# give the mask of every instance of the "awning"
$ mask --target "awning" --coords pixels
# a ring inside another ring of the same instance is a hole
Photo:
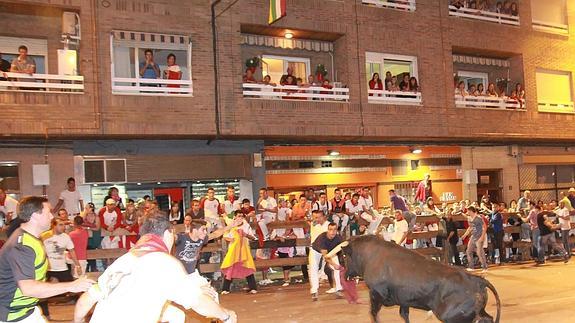
[[[458,63],[468,64],[481,65],[494,66],[505,67],[509,67],[510,65],[508,60],[492,58],[472,56],[462,55],[453,55],[453,62]]]
[[[298,49],[319,52],[333,52],[333,43],[331,42],[302,39],[288,39],[281,37],[247,34],[242,34],[242,45],[261,46],[289,49]]]
[[[150,48],[156,48],[180,50],[187,50],[191,40],[190,36],[169,34],[152,33],[129,31],[112,31],[113,41],[115,45],[121,45],[129,47]]]

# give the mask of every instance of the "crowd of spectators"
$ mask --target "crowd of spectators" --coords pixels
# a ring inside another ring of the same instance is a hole
[[[451,0],[449,5],[459,9],[464,8],[481,11],[495,12],[496,13],[514,16],[518,16],[518,6],[516,1],[511,1],[477,0]]]
[[[375,234],[406,248],[448,248],[450,264],[467,266],[474,271],[477,260],[485,272],[489,263],[502,264],[517,259],[520,249],[505,242],[523,242],[532,244],[531,256],[539,263],[545,263],[548,246],[567,262],[571,252],[569,237],[571,230],[571,217],[575,215],[575,188],[571,188],[559,201],[553,200],[547,203],[533,200],[529,191],[525,191],[520,199],[509,204],[493,201],[485,194],[480,201],[463,200],[456,202],[435,204],[430,176],[426,175],[419,184],[412,200],[399,195],[394,189],[389,190],[390,205],[376,210],[369,186],[345,192],[336,187],[330,200],[326,192],[309,189],[298,196],[280,197],[278,201],[264,188],[260,189],[258,201],[253,205],[249,199],[239,199],[233,186],[229,186],[223,201],[217,200],[214,188],[208,188],[206,196],[191,201],[190,208],[184,211],[177,203],[171,205],[164,215],[172,225],[179,225],[173,254],[180,260],[189,274],[195,274],[201,263],[220,263],[223,276],[222,294],[230,293],[233,279],[247,279],[250,293],[257,293],[255,259],[309,257],[310,261],[300,267],[303,277],[295,282],[310,281],[313,301],[318,299],[319,281],[323,278],[329,281],[331,288],[325,292],[342,298],[339,276],[340,266],[337,257],[321,262],[322,255],[332,250],[338,243],[353,236]],[[141,225],[149,214],[158,213],[159,203],[147,196],[136,201],[129,199],[123,202],[116,187],[111,187],[100,208],[90,201],[80,213],[82,198],[77,192],[74,179],[69,178],[66,189],[60,195],[51,229],[42,235],[50,264],[49,277],[61,281],[73,280],[87,271],[103,271],[111,262],[88,260],[86,255],[88,249],[131,248],[137,245]],[[8,229],[10,234],[18,225],[13,202],[0,190],[5,221],[2,230]],[[199,253],[209,241],[222,238],[229,243],[225,257],[217,259],[216,253]],[[267,241],[282,242],[307,238],[311,239],[311,247],[296,245],[262,248]],[[292,221],[308,221],[309,227],[278,228],[270,225]],[[295,266],[283,266],[283,279],[278,283],[288,286],[292,281],[290,273]],[[409,232],[437,231],[433,238],[414,238]],[[267,277],[270,269],[264,268],[259,285],[276,283]],[[248,240],[257,241],[261,248],[252,249]],[[461,257],[459,245],[466,245],[465,255]],[[514,231],[505,231],[507,226],[520,228]],[[205,273],[211,279],[218,279],[217,275]],[[44,314],[48,314],[47,304],[43,304]],[[417,219],[426,215],[425,223]],[[562,243],[556,241],[560,236]]]
[[[370,90],[383,90],[393,92],[399,91],[402,92],[422,92],[416,77],[412,76],[408,73],[403,73],[393,76],[391,72],[387,70],[385,80],[381,80],[379,73],[374,73],[371,79],[368,83]],[[402,80],[398,83],[398,79]],[[370,94],[371,97],[374,94]]]
[[[498,98],[502,100],[520,103],[519,104],[519,108],[523,108],[525,101],[525,91],[521,83],[516,83],[514,88],[508,96],[505,87],[501,87],[497,89],[494,83],[489,83],[486,90],[482,83],[476,84],[472,83],[468,84],[467,89],[464,81],[460,81],[456,83],[456,87],[454,91],[455,95],[462,98],[466,98],[470,99],[474,97],[478,99],[481,97],[491,98],[493,99]]]
[[[288,95],[296,93],[312,93],[327,94],[331,92],[319,91],[310,91],[310,88],[316,88],[333,89],[334,87],[330,80],[326,78],[318,80],[316,76],[310,74],[305,81],[300,77],[297,77],[294,73],[293,68],[288,66],[286,70],[286,74],[282,75],[279,82],[280,86],[289,86],[302,88],[299,90],[293,88],[273,89],[273,91],[288,93]],[[271,77],[269,75],[265,75],[261,81],[256,79],[253,69],[247,68],[243,77],[243,83],[259,84],[277,88],[278,84],[271,81]],[[299,96],[295,96],[290,99],[299,99],[306,100],[307,98]]]

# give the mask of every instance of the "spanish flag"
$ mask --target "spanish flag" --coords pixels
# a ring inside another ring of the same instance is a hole
[[[270,0],[269,18],[268,22],[270,25],[274,23],[276,21],[285,16],[286,16],[286,1],[288,0]]]

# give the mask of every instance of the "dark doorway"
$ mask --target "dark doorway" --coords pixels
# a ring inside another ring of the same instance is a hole
[[[498,202],[502,201],[503,196],[502,191],[502,182],[501,169],[497,170],[478,170],[477,198],[477,201],[480,201],[483,195],[489,195],[491,201],[495,201]]]

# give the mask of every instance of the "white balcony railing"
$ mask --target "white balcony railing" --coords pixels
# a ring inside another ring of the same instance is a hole
[[[368,89],[368,102],[371,103],[387,104],[402,105],[417,105],[421,104],[422,100],[422,96],[421,92],[412,92],[394,91],[376,90]]]
[[[191,80],[150,79],[136,78],[130,78],[112,77],[112,93],[120,95],[137,95],[160,96],[164,95],[169,96],[193,96],[193,81]]]
[[[416,7],[416,1],[414,0],[362,0],[363,5],[364,4],[373,5],[379,7],[391,8],[395,9],[411,11],[415,11]]]
[[[5,78],[8,80],[0,80],[0,91],[31,92],[56,93],[83,93],[84,89],[84,80],[83,76],[54,75],[52,74],[28,74],[8,72],[4,73],[0,71],[0,78]]]
[[[575,113],[575,107],[574,102],[538,102],[538,111],[543,112],[564,113]]]
[[[515,99],[493,97],[477,96],[462,96],[455,94],[455,103],[456,107],[471,108],[487,108],[491,109],[512,110],[516,110],[525,111],[525,104],[524,100],[521,102]]]
[[[566,24],[558,24],[547,22],[535,20],[533,20],[532,23],[534,29],[536,30],[553,33],[568,35],[569,33],[568,25]]]
[[[507,14],[503,14],[495,12],[473,9],[463,7],[458,9],[459,8],[449,5],[449,15],[454,16],[475,19],[503,24],[513,25],[518,26],[520,25],[519,17]]]
[[[243,97],[252,98],[284,100],[305,100],[328,101],[349,101],[349,88],[338,87],[330,88],[332,89],[321,87],[303,87],[282,85],[275,86],[252,83],[243,83]]]

